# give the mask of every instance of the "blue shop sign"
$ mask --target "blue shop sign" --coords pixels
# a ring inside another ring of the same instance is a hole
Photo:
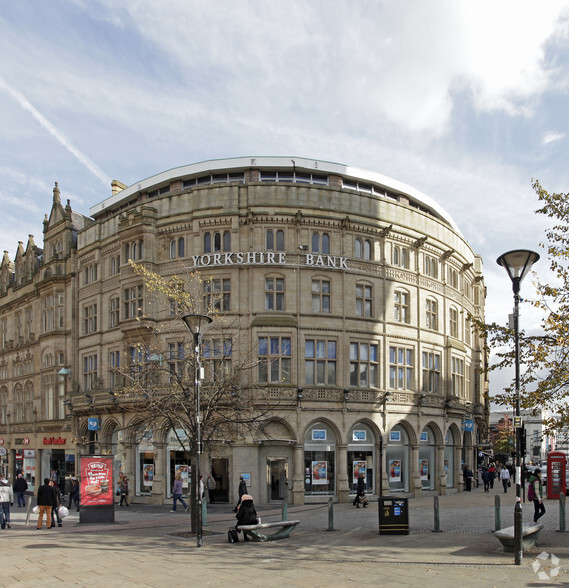
[[[88,430],[92,431],[96,431],[100,430],[101,421],[97,418],[89,418],[88,421]]]
[[[464,431],[473,431],[474,429],[474,423],[473,419],[469,419],[464,421]]]

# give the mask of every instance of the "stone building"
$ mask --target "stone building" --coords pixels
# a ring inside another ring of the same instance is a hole
[[[17,466],[18,441],[27,438],[41,469],[56,465],[44,442],[56,443],[70,464],[82,452],[108,453],[131,480],[134,501],[161,502],[170,496],[175,471],[190,469],[190,457],[179,444],[183,431],[168,430],[131,432],[136,413],[117,407],[113,393],[123,385],[117,368],[135,360],[133,341],[142,340],[148,326],[160,326],[169,345],[179,346],[188,333],[167,305],[159,306],[128,263],[129,258],[166,277],[191,269],[204,274],[209,291],[220,292],[219,312],[241,325],[232,352],[254,348],[258,361],[254,385],[263,387],[284,408],[269,418],[259,436],[218,441],[204,451],[202,469],[215,472],[217,499],[234,501],[240,473],[246,475],[252,493],[260,503],[287,497],[295,504],[332,497],[344,502],[354,490],[358,472],[364,473],[369,494],[396,492],[416,496],[425,491],[444,493],[462,488],[461,463],[476,464],[476,444],[487,439],[489,407],[484,345],[472,328],[472,318],[483,319],[485,294],[482,259],[474,253],[449,215],[428,196],[379,174],[327,162],[299,158],[245,157],[198,163],[163,172],[129,187],[113,181],[111,196],[90,208],[90,219],[61,207],[57,187],[50,218],[45,223],[43,252],[30,240],[27,251],[19,250],[13,265],[5,254],[0,273],[0,438],[8,450],[6,468]],[[35,334],[18,339],[18,328],[25,329],[28,307]],[[95,436],[87,428],[87,417],[99,419],[101,428]],[[14,368],[31,355],[33,359],[26,375]]]

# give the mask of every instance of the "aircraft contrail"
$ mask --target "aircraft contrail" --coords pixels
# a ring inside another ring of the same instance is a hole
[[[111,178],[92,161],[80,151],[60,132],[18,91],[13,88],[4,80],[0,77],[0,87],[4,88],[20,105],[23,109],[29,111],[31,114],[40,124],[44,128],[81,163],[108,187],[111,182]]]

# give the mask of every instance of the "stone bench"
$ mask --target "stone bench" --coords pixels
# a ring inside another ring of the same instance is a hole
[[[290,521],[283,521],[250,525],[242,525],[237,527],[238,531],[242,531],[252,538],[253,541],[260,542],[277,540],[287,538],[291,532],[300,522],[299,520],[292,520]],[[267,535],[258,531],[267,529],[277,529],[274,533]]]
[[[534,524],[522,524],[522,551],[527,551],[536,546],[540,531],[543,527],[542,524],[532,523]],[[495,536],[499,539],[504,547],[504,552],[514,552],[514,526],[513,526],[494,532]]]

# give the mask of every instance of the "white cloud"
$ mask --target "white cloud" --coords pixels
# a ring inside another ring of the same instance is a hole
[[[542,144],[545,145],[559,141],[563,140],[567,134],[553,131],[547,131],[542,137]]]

